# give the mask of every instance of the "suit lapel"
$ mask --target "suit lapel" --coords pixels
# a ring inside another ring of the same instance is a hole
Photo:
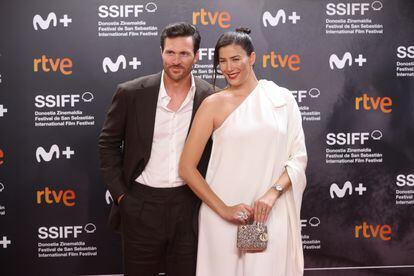
[[[204,98],[203,96],[203,92],[197,79],[195,78],[194,78],[196,89],[194,97],[192,113],[189,130],[190,130],[191,126],[192,123],[196,112],[202,102]]]
[[[137,118],[138,125],[137,126],[143,143],[143,147],[145,150],[145,156],[149,157],[151,150],[154,131],[155,119],[159,90],[161,79],[161,73],[154,75],[149,77],[138,89],[142,89],[137,95],[135,104],[136,108],[135,110]]]

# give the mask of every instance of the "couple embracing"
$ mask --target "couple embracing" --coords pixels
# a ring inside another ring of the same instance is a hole
[[[228,86],[221,91],[191,74],[192,68],[197,61],[201,37],[195,26],[185,23],[173,23],[163,29],[160,40],[163,69],[160,73],[142,77],[120,84],[114,96],[99,138],[99,147],[101,174],[114,200],[110,215],[110,223],[121,232],[125,275],[152,276],[164,271],[169,276],[251,276],[302,275],[304,267],[299,218],[302,196],[306,183],[305,171],[307,156],[300,112],[293,96],[288,90],[266,80],[257,80],[253,67],[256,57],[249,29],[239,29],[221,35],[216,44],[214,58],[214,83],[218,73],[223,74]],[[265,250],[257,252],[241,251],[236,246],[237,225],[252,223],[268,225],[268,244]]]

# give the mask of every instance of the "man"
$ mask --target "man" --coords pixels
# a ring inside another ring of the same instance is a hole
[[[178,174],[179,160],[190,125],[196,111],[203,99],[213,92],[213,87],[205,81],[192,76],[191,71],[198,58],[198,51],[201,39],[198,30],[192,25],[185,23],[176,23],[167,26],[161,33],[161,53],[163,64],[163,71],[157,74],[139,78],[120,84],[115,94],[99,139],[99,150],[102,176],[114,200],[109,219],[111,225],[121,230],[123,249],[124,267],[126,275],[153,276],[162,271],[164,265],[168,276],[195,276],[197,241],[197,224],[199,201]],[[204,176],[211,150],[211,143],[199,162],[199,170]]]

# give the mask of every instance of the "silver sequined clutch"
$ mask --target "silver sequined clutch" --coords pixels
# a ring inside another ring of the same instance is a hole
[[[237,233],[237,248],[244,251],[262,251],[266,249],[268,240],[267,225],[249,224],[247,225],[239,225]]]

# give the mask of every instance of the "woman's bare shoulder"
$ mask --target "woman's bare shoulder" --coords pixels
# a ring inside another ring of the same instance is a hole
[[[210,95],[203,101],[203,105],[209,106],[210,107],[214,107],[219,106],[226,102],[228,99],[229,95],[230,95],[228,90],[226,88],[215,93]]]

